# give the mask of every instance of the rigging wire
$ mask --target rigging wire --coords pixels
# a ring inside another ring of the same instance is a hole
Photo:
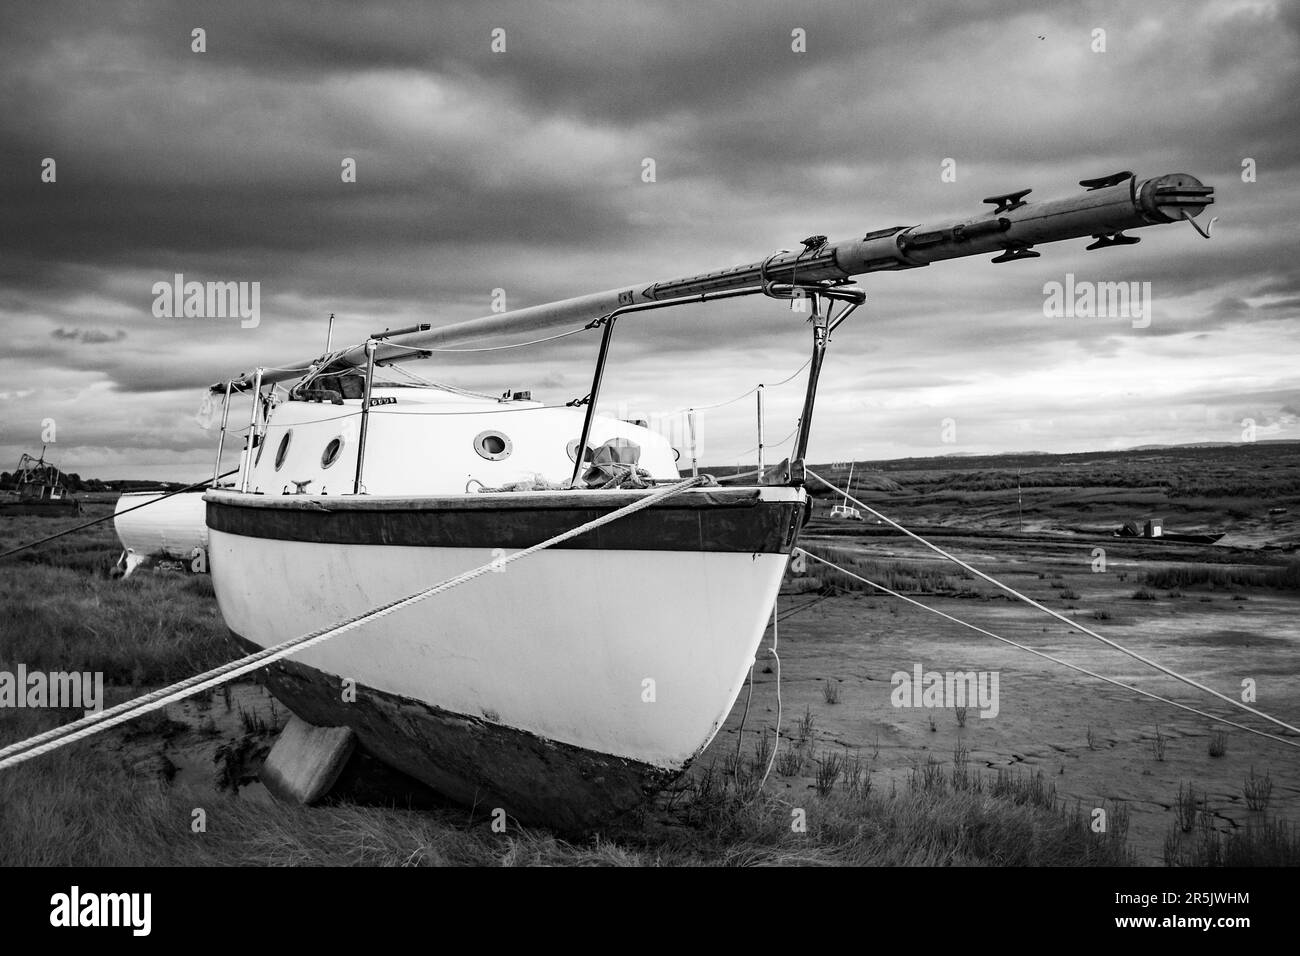
[[[688,406],[677,409],[669,414],[677,414],[681,412],[711,410],[733,404],[757,392],[759,388],[776,388],[788,383],[807,367],[812,361],[811,357],[784,379],[774,383],[759,383],[743,393],[733,398],[714,404],[699,406]]]

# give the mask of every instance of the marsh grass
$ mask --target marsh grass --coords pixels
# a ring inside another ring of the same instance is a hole
[[[817,768],[815,778],[815,788],[818,795],[825,798],[831,793],[839,779],[845,767],[845,760],[838,752],[827,749],[817,761]]]
[[[1240,587],[1255,587],[1282,590],[1300,590],[1300,561],[1292,560],[1286,564],[1268,568],[1248,567],[1211,567],[1191,565],[1182,565],[1156,569],[1146,572],[1144,579],[1145,583],[1155,588],[1176,591],[1183,588],[1202,587],[1232,589]]]
[[[795,731],[796,739],[796,746],[803,747],[812,741],[815,731],[816,720],[807,704],[803,716],[796,721]]]
[[[60,567],[30,565],[4,568],[0,578],[0,613],[10,624],[0,630],[0,660],[24,663],[29,669],[102,672],[107,685],[164,685],[233,659],[238,653],[230,644],[214,600],[202,590],[211,586],[205,578],[143,572],[121,581]]]
[[[823,681],[823,695],[825,702],[829,705],[834,705],[839,703],[839,694],[840,690],[838,682],[833,683],[829,678]]]
[[[970,573],[960,569],[952,571],[946,566],[933,562],[868,559],[842,549],[805,547],[807,550],[856,574],[901,593],[926,594],[952,594],[971,590],[963,581],[972,580]],[[821,565],[818,572],[824,585],[846,591],[878,594],[878,590],[829,566]],[[892,614],[896,612],[896,603],[890,605]]]
[[[1194,835],[1185,837],[1180,835],[1178,826],[1170,827],[1165,836],[1163,857],[1166,866],[1197,867],[1242,867],[1249,866],[1292,867],[1300,865],[1300,830],[1285,820],[1253,821],[1222,834],[1215,827],[1213,814],[1203,809],[1198,816],[1198,824]]]
[[[1194,790],[1190,784],[1181,785],[1175,804],[1175,812],[1179,829],[1185,833],[1191,833],[1195,826],[1198,809],[1198,801]]]
[[[1253,811],[1265,811],[1270,803],[1273,789],[1273,782],[1267,770],[1262,774],[1257,774],[1253,765],[1243,784],[1243,795],[1249,809]]]
[[[1228,734],[1226,730],[1220,729],[1212,730],[1208,745],[1208,755],[1215,758],[1224,756],[1228,748]]]
[[[1156,728],[1156,734],[1152,741],[1152,751],[1153,755],[1157,761],[1164,761],[1165,759],[1167,744],[1169,738],[1162,734],[1157,723]]]

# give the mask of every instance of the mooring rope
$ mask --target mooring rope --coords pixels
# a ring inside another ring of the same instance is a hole
[[[200,692],[214,688],[292,654],[356,628],[363,623],[381,618],[542,551],[668,499],[706,481],[704,475],[683,480],[611,512],[568,530],[530,547],[499,558],[420,591],[377,607],[339,623],[296,637],[103,711],[88,715],[78,720],[0,749],[0,770],[4,770]]]
[[[120,515],[128,513],[180,494],[196,490],[208,484],[234,474],[240,469],[233,469],[212,479],[207,479],[142,503],[70,528],[1,553],[0,558],[4,558],[74,532],[114,519]]]
[[[764,774],[755,791],[755,796],[762,791],[774,765],[779,747],[782,716],[781,671],[781,662],[777,651],[777,647],[779,634],[777,606],[778,597],[773,604],[773,633],[772,644],[768,651],[776,661],[776,696],[777,708],[775,741]]]
[[[945,558],[1016,598],[1122,653],[1175,679],[1295,733],[1300,734],[1299,728],[1222,693],[1123,646],[1080,623],[1038,602],[1010,586],[1005,584],[904,527],[898,523],[843,491],[809,469],[806,473],[856,505]]]
[[[1083,667],[999,635],[902,594],[870,580],[803,548],[796,548],[797,551],[852,578],[908,603],[1001,642],[1072,670],[1115,686],[1209,719],[1230,726],[1294,747],[1300,747],[1300,742],[1281,737],[1223,718],[1089,670]]]

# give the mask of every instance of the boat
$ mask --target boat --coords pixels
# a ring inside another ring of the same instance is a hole
[[[15,489],[0,499],[0,515],[76,516],[83,513],[82,503],[69,492],[59,469],[45,460],[46,445],[37,459],[24,452],[20,457],[14,476]]]
[[[849,493],[852,483],[852,478],[855,462],[850,465],[849,475],[845,487],[844,501],[834,505],[828,516],[833,519],[838,519],[862,521],[862,517],[857,508],[848,504]]]
[[[206,554],[208,541],[204,488],[180,494],[161,492],[128,492],[121,494],[115,504],[114,527],[123,548],[116,566],[124,577],[129,576],[142,566],[172,565],[177,568],[201,573],[207,570]]]
[[[1214,544],[1226,535],[1226,531],[1202,533],[1180,533],[1166,531],[1161,522],[1148,520],[1140,527],[1136,521],[1127,521],[1112,533],[1113,537],[1154,541],[1164,541],[1176,543]]]
[[[1083,182],[1083,193],[1052,202],[1026,202],[1026,190],[987,199],[995,208],[961,220],[877,230],[836,243],[811,235],[800,248],[732,268],[634,285],[447,325],[386,330],[307,360],[260,367],[210,385],[223,402],[215,481],[233,403],[248,399],[248,426],[235,482],[204,494],[212,584],[225,622],[238,646],[254,652],[355,617],[476,567],[495,569],[429,600],[366,619],[351,631],[271,664],[263,672],[272,693],[309,725],[352,728],[361,749],[465,806],[567,831],[588,829],[636,807],[683,772],[718,733],[750,674],[791,553],[812,507],[803,469],[823,359],[832,334],[866,300],[854,277],[991,252],[999,263],[1035,257],[1034,244],[1092,236],[1091,249],[1135,243],[1123,230],[1192,219],[1212,201],[1212,188],[1183,173],[1139,179],[1126,172]],[[744,295],[778,299],[810,327],[812,359],[791,457],[758,477],[706,477],[647,508],[507,566],[493,562],[681,483],[678,462],[696,459],[645,425],[596,412],[616,326],[650,310],[696,306]],[[505,336],[563,336],[600,335],[592,385],[585,395],[536,400],[530,388],[481,393],[412,376],[404,366],[459,346],[481,349]]]

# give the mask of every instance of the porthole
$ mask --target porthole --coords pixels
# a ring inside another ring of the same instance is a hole
[[[256,452],[254,462],[254,467],[259,465],[265,445],[265,441],[264,436],[260,437],[254,435],[254,442],[256,446]]]
[[[566,450],[567,454],[571,461],[576,461],[576,452],[578,444],[578,439],[574,438],[567,443]],[[584,453],[584,461],[590,461],[592,457],[592,450],[590,446],[587,446]]]
[[[343,441],[342,437],[336,437],[327,444],[322,455],[321,462],[322,467],[327,469],[336,462],[343,446]]]
[[[277,472],[280,470],[285,460],[290,443],[293,429],[289,429],[284,435],[278,447],[275,459],[274,468]]]
[[[506,459],[512,453],[512,442],[508,437],[499,431],[490,430],[479,433],[473,441],[474,448],[478,455],[488,460],[494,461]]]

